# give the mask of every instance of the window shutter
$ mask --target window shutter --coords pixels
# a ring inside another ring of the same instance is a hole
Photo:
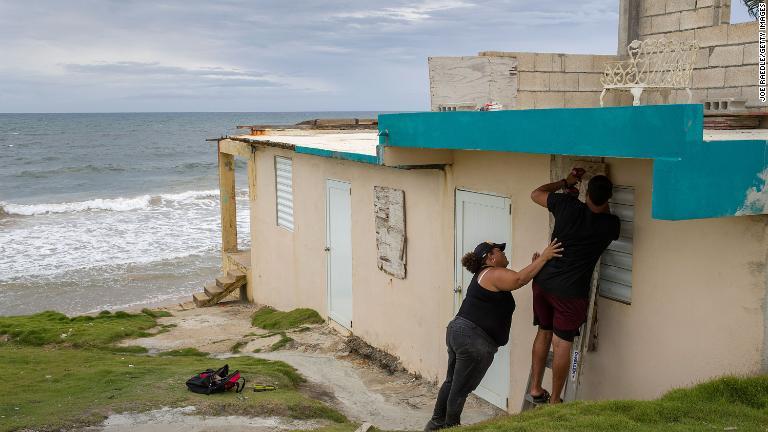
[[[292,169],[292,160],[286,157],[276,156],[275,161],[276,188],[277,216],[277,225],[292,231],[294,230],[293,207]]]
[[[611,212],[621,219],[621,231],[620,238],[610,244],[602,256],[599,277],[599,292],[601,296],[625,303],[631,304],[632,275],[635,190],[631,187],[615,186],[610,204]]]

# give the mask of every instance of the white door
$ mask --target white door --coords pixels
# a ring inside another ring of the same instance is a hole
[[[326,197],[327,213],[326,217],[327,235],[326,249],[327,253],[327,276],[329,317],[339,324],[350,330],[352,329],[352,251],[351,228],[351,187],[349,183],[333,180],[327,180],[326,189]]]
[[[485,241],[502,242],[507,243],[506,253],[511,262],[511,201],[507,198],[487,194],[456,190],[456,234],[455,281],[456,285],[455,308],[454,313],[458,312],[459,307],[473,275],[462,267],[461,258],[464,253],[474,250],[478,243]],[[509,344],[499,348],[494,360],[479,387],[474,393],[489,402],[501,408],[506,410],[510,384],[510,355]]]

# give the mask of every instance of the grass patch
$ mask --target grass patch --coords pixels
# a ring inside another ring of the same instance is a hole
[[[230,352],[235,353],[239,353],[242,347],[248,344],[244,341],[238,341],[230,348]]]
[[[186,348],[162,353],[156,357],[144,355],[146,348],[133,346],[119,347],[113,344],[122,338],[139,336],[156,325],[156,318],[145,313],[137,314],[104,311],[95,316],[69,317],[56,312],[46,312],[28,316],[0,317],[0,334],[10,335],[8,342],[0,342],[0,368],[13,371],[14,382],[23,383],[24,390],[0,392],[0,430],[67,430],[98,423],[110,414],[131,411],[137,412],[163,407],[196,406],[202,415],[220,415],[280,416],[304,419],[319,418],[345,424],[347,418],[325,404],[302,395],[296,388],[304,379],[286,363],[248,357],[236,357],[225,360],[214,360],[195,348]],[[233,370],[238,368],[248,381],[277,386],[278,390],[264,393],[243,393],[240,398],[230,393],[207,396],[189,392],[184,383],[189,377],[202,370],[221,367],[226,362]]]
[[[159,354],[160,356],[171,357],[205,357],[209,356],[209,353],[201,351],[195,348],[182,348],[184,349],[179,349],[167,351],[163,352]]]
[[[173,316],[169,311],[161,310],[152,310],[147,308],[143,308],[141,312],[153,318],[167,317],[171,317]]]
[[[595,402],[579,401],[560,406],[544,407],[516,415],[461,428],[460,431],[503,431],[538,432],[571,431],[575,432],[626,431],[690,431],[713,430],[765,431],[768,424],[768,375],[749,378],[725,377],[704,383],[691,388],[674,390],[655,401],[611,401]]]
[[[140,354],[144,354],[148,352],[148,349],[142,346],[118,346],[114,345],[112,346],[108,346],[100,347],[99,350],[117,353]]]
[[[155,318],[145,314],[131,314],[124,312],[112,313],[108,311],[104,311],[95,316],[80,316],[71,318],[61,313],[52,311],[47,311],[32,315],[22,316],[0,317],[0,335],[8,335],[12,342],[22,345],[33,346],[70,346],[82,348],[100,348],[108,346],[119,340],[127,338],[149,336],[146,330],[156,326]]]
[[[259,353],[263,350],[261,348],[257,348],[252,351],[254,353]]]
[[[281,335],[281,339],[280,339],[272,345],[270,349],[271,351],[275,351],[280,349],[286,346],[286,345],[294,340],[290,337],[282,333]]]
[[[280,335],[284,333],[282,332],[270,332],[256,336],[259,338],[268,338],[276,335]]]
[[[0,392],[0,430],[32,429],[37,430],[58,430],[99,423],[110,413],[155,409],[162,406],[175,407],[193,405],[204,415],[224,415],[283,416],[302,419],[321,418],[343,423],[347,421],[341,414],[322,403],[303,396],[296,388],[303,381],[293,368],[284,363],[248,357],[237,357],[224,360],[215,360],[193,356],[164,357],[118,354],[100,350],[86,349],[30,347],[7,342],[0,350],[0,367],[14,371],[14,376],[24,384],[24,391]],[[228,362],[231,369],[239,369],[250,383],[255,382],[276,385],[279,390],[263,393],[243,392],[249,398],[238,398],[232,393],[205,396],[189,392],[183,383],[193,374],[211,367],[219,367]]]
[[[269,307],[264,307],[256,311],[252,316],[252,325],[264,329],[282,331],[294,328],[304,324],[319,324],[324,322],[321,316],[314,310],[305,308],[295,309],[289,312],[278,311]]]

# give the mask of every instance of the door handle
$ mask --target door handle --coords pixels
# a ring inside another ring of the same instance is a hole
[[[328,252],[332,249],[328,246],[326,246],[324,249],[324,251]]]

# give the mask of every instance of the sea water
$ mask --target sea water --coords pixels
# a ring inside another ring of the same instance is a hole
[[[69,314],[140,307],[191,299],[191,294],[200,290],[219,273],[221,244],[216,143],[205,140],[238,133],[236,125],[265,124],[291,124],[312,118],[376,117],[374,112],[296,112],[292,113],[121,113],[99,114],[0,114],[0,315],[26,314],[44,310],[56,310]],[[238,241],[241,248],[249,248],[246,164],[238,159],[236,164]]]

